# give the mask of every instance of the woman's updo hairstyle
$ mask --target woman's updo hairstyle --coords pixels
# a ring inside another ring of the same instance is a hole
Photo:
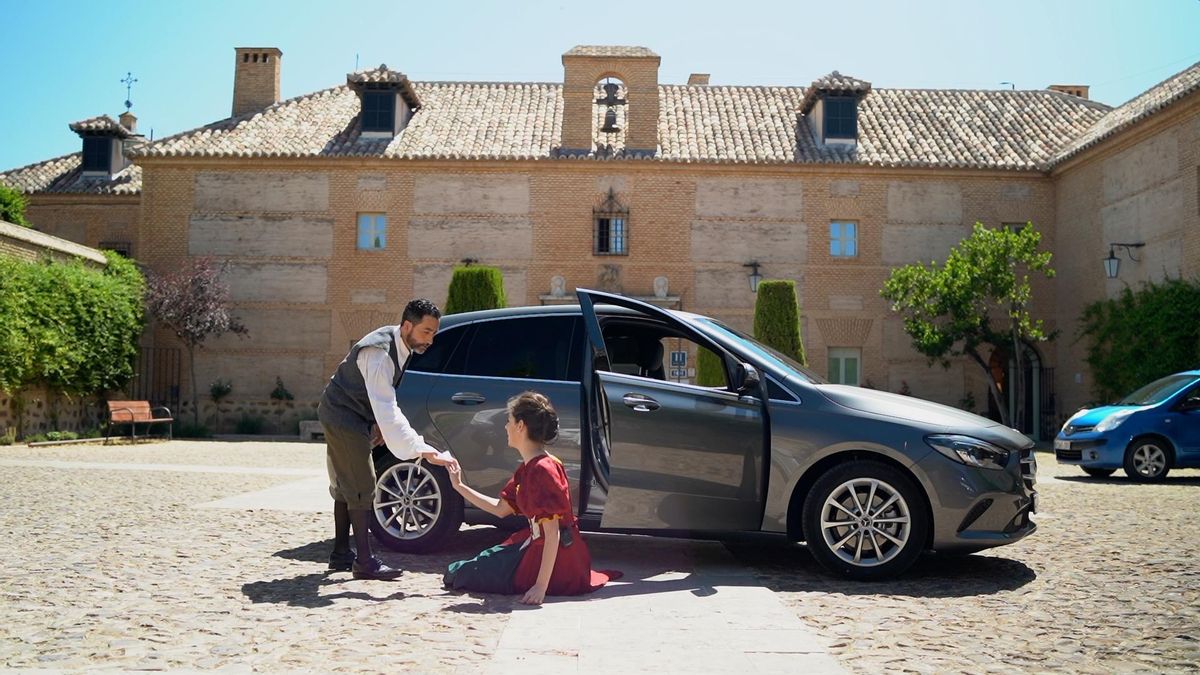
[[[545,395],[532,391],[526,391],[510,399],[507,404],[507,410],[514,420],[524,422],[530,440],[536,443],[550,443],[557,437],[559,425],[558,416],[551,402]]]

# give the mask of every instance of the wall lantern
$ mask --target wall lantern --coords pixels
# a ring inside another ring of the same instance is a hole
[[[759,271],[760,263],[756,261],[752,261],[742,266],[751,268],[749,275],[750,290],[756,294],[758,286],[762,279],[762,276]]]
[[[1116,248],[1123,248],[1130,259],[1135,262],[1141,262],[1133,254],[1131,249],[1145,247],[1145,242],[1129,243],[1120,243],[1110,242],[1110,252],[1108,257],[1102,259],[1107,279],[1113,279],[1117,278],[1119,272],[1120,260],[1115,254]]]

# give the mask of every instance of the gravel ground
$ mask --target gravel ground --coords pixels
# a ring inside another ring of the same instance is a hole
[[[516,599],[449,594],[440,589],[441,572],[449,561],[466,557],[503,538],[492,528],[469,528],[439,555],[405,556],[387,552],[382,557],[409,570],[399,583],[355,581],[347,573],[325,573],[329,529],[328,514],[193,508],[198,504],[296,481],[296,475],[253,474],[2,465],[4,509],[0,510],[0,665],[10,668],[97,669],[204,669],[414,671],[484,670]],[[1200,666],[1200,545],[1195,516],[1200,498],[1200,471],[1174,471],[1162,485],[1085,478],[1077,468],[1057,465],[1050,454],[1039,454],[1042,503],[1038,532],[1017,544],[966,557],[928,556],[900,581],[854,583],[825,576],[801,545],[728,544],[750,582],[768,587],[814,631],[833,640],[832,654],[851,672],[1195,672]],[[323,444],[188,442],[125,445],[0,449],[0,461],[23,459],[323,470]]]

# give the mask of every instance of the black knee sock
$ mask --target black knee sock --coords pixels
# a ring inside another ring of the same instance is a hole
[[[349,511],[346,502],[335,501],[334,513],[335,527],[335,532],[334,551],[339,552],[344,552],[349,551],[349,540],[351,525]]]
[[[349,510],[349,515],[353,530],[356,547],[356,555],[358,560],[363,562],[368,561],[371,557],[371,553],[369,537],[368,520],[371,514],[369,510]]]

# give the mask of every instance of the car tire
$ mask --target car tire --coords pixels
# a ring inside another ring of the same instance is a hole
[[[448,474],[444,468],[424,462],[402,460],[376,466],[377,478],[373,509],[369,524],[372,533],[388,549],[406,553],[426,553],[437,549],[446,537],[458,531],[463,521],[463,503],[461,498],[452,488]]]
[[[1083,471],[1089,476],[1096,478],[1106,478],[1112,475],[1115,471],[1115,469],[1094,468],[1083,467]]]
[[[1165,478],[1171,467],[1173,454],[1173,450],[1168,442],[1159,437],[1147,436],[1136,438],[1127,446],[1124,458],[1124,471],[1130,479],[1141,482],[1158,482]]]
[[[894,577],[906,571],[924,550],[930,525],[923,495],[913,480],[901,470],[880,462],[865,460],[856,460],[834,466],[816,480],[805,499],[802,518],[807,546],[819,564],[830,572],[857,580],[873,580]]]

